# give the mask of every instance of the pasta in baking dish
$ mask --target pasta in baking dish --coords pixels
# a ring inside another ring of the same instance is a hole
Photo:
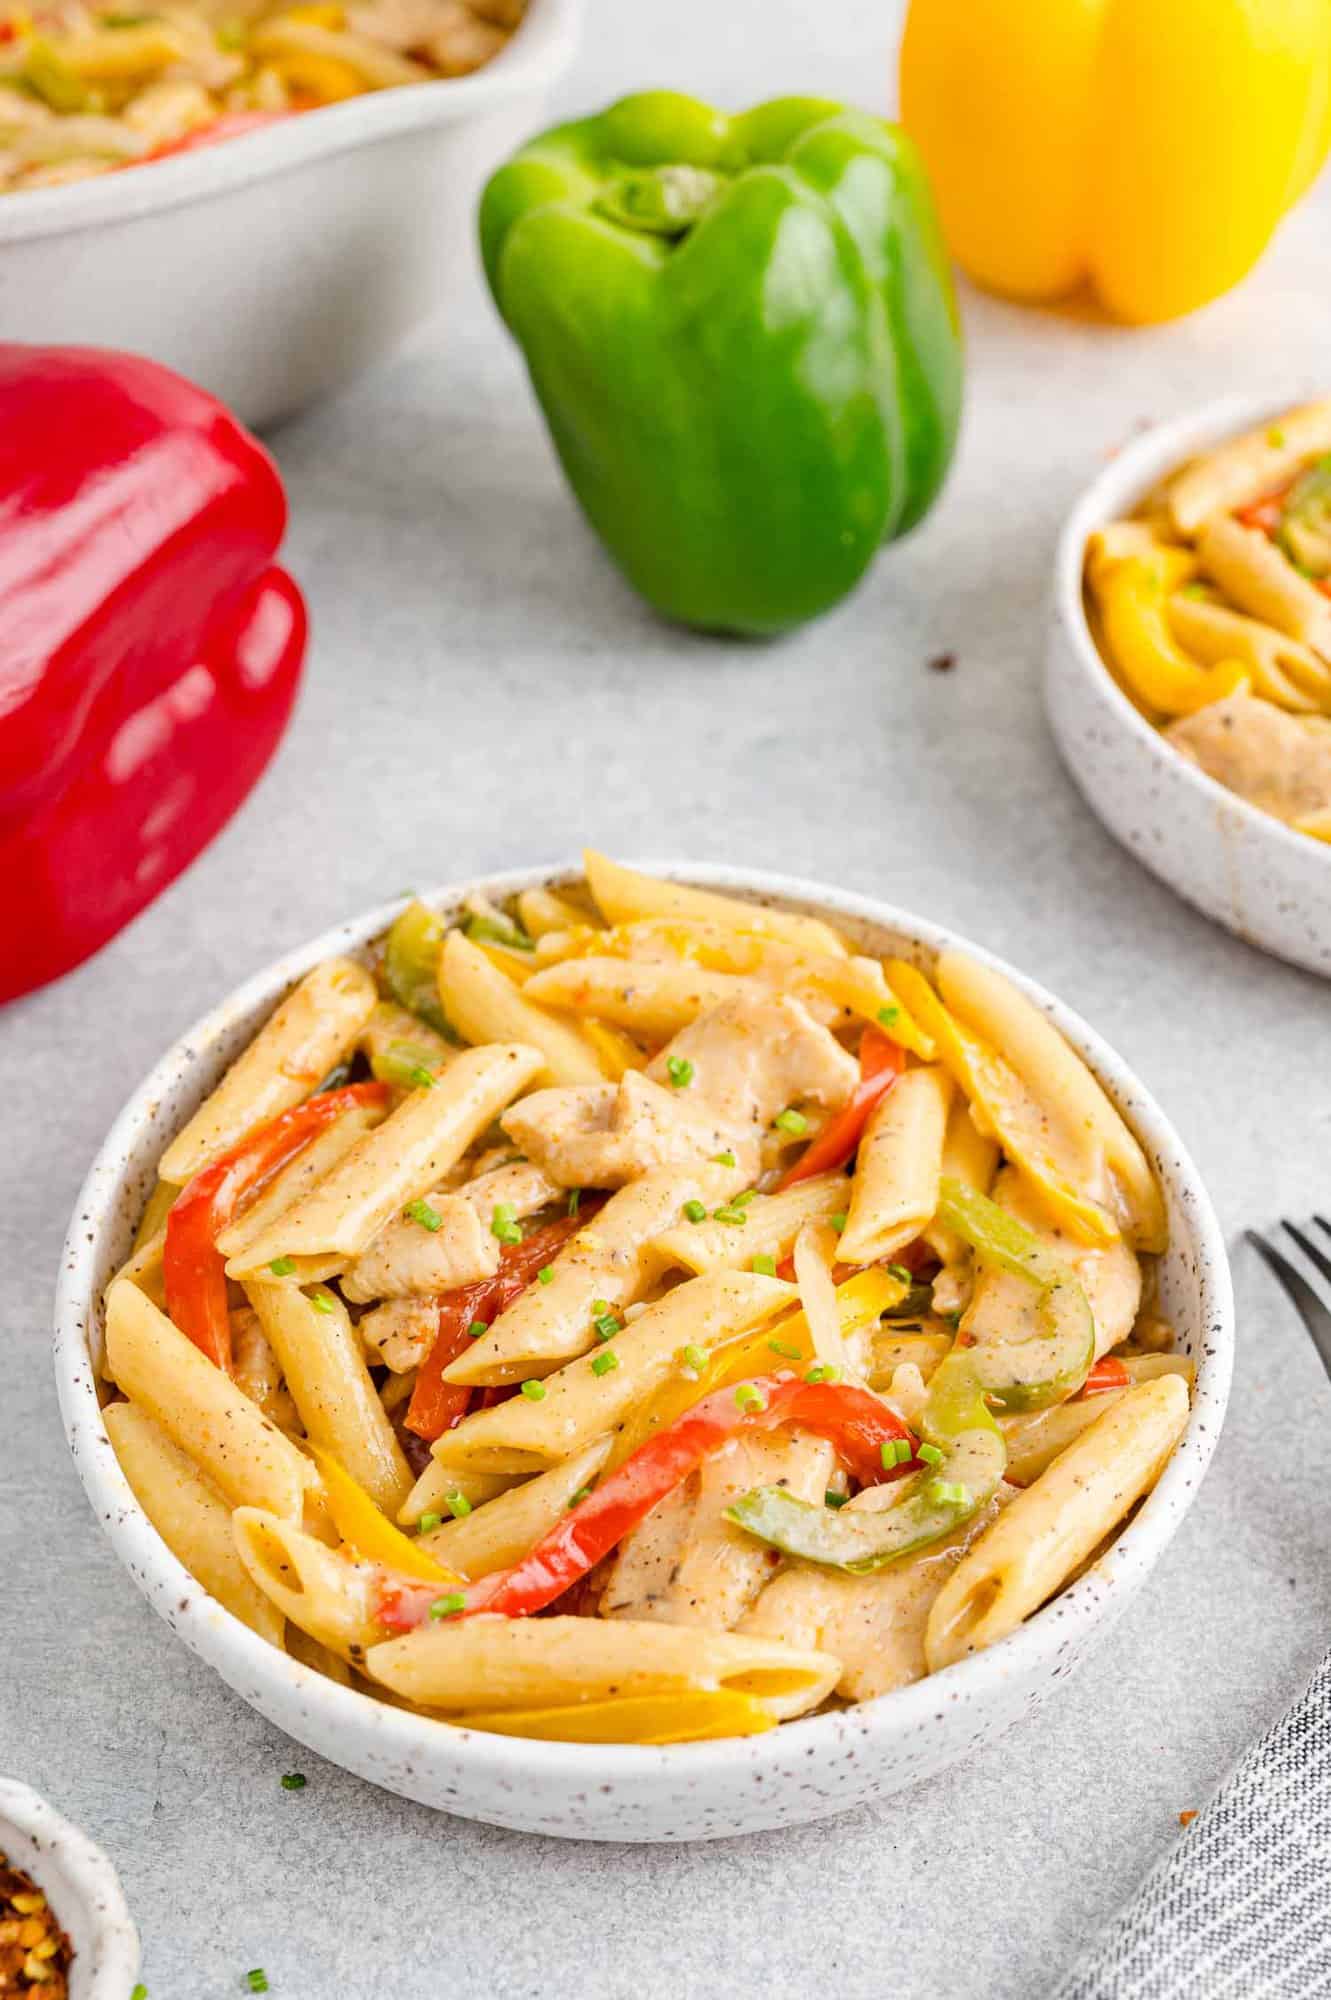
[[[1088,612],[1101,651],[1131,698],[1182,755],[1223,786],[1303,834],[1331,843],[1331,399],[1305,405],[1201,455],[1173,472],[1130,519],[1114,522],[1089,538],[1085,571]]]
[[[526,0],[222,0],[162,0],[127,9],[119,0],[0,0],[0,191],[10,192],[62,185],[247,132],[272,120],[394,86],[465,75],[497,56],[522,18]]]
[[[879,1697],[1005,1637],[1090,1562],[1158,1477],[1187,1420],[1192,1372],[1156,1309],[1152,1272],[1167,1239],[1162,1195],[1137,1140],[1080,1059],[1039,1011],[997,972],[950,950],[929,967],[862,955],[821,918],[660,880],[588,854],[585,881],[523,893],[504,909],[474,897],[451,926],[413,900],[366,958],[321,963],[291,991],[167,1149],[131,1255],[105,1295],[106,1427],[132,1489],[167,1544],[216,1600],[270,1642],[343,1682],[446,1721],[517,1736],[662,1744],[755,1733],[830,1703]]]

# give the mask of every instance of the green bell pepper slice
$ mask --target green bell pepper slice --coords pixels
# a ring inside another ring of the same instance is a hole
[[[385,938],[383,964],[384,979],[396,1001],[450,1041],[458,1040],[443,1012],[438,989],[438,964],[445,928],[441,919],[418,899],[413,899],[394,921]]]
[[[1326,455],[1313,464],[1297,479],[1284,504],[1278,530],[1278,538],[1287,555],[1306,574],[1319,579],[1331,572],[1331,455]]]
[[[732,117],[685,96],[659,90],[625,98],[599,115],[556,127],[533,140],[490,179],[480,209],[481,250],[495,302],[522,349],[566,475],[587,517],[630,582],[662,614],[696,628],[773,635],[827,611],[857,584],[880,547],[918,522],[937,495],[955,448],[963,366],[956,304],[929,188],[912,143],[897,127],[824,99],[782,98]]]

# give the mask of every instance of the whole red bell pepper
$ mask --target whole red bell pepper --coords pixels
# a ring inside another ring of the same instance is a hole
[[[283,487],[269,455],[214,398],[150,360],[106,351],[0,344],[0,866],[6,885],[6,947],[0,955],[0,1002],[43,985],[95,952],[180,873],[232,815],[270,759],[293,704],[305,645],[307,617],[298,588],[272,561],[287,520]]]

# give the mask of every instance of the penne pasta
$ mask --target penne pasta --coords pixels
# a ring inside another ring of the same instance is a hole
[[[254,1127],[303,1100],[352,1050],[376,1003],[375,987],[368,970],[351,959],[325,961],[304,978],[270,1018],[162,1156],[158,1169],[162,1179],[182,1185]]]
[[[588,884],[597,905],[611,924],[626,924],[645,919],[674,917],[716,923],[747,933],[780,940],[804,950],[845,956],[846,946],[836,931],[822,920],[657,878],[629,869],[590,849],[583,854]]]
[[[979,1132],[967,1101],[958,1094],[951,1103],[944,1140],[940,1177],[952,1179],[982,1194],[989,1194],[998,1167],[999,1149],[994,1139]],[[946,1269],[964,1264],[969,1256],[968,1247],[935,1215],[921,1233],[924,1242]]]
[[[943,1069],[930,1066],[907,1071],[873,1111],[861,1141],[847,1219],[838,1249],[845,1263],[865,1265],[892,1257],[918,1236],[936,1212],[944,1145],[953,1090],[951,1079]]]
[[[978,1541],[944,1586],[930,1614],[924,1647],[929,1668],[934,1672],[1003,1638],[1059,1589],[1154,1483],[1186,1424],[1189,1405],[1187,1385],[1179,1375],[1168,1374],[1132,1387],[1067,1448]]]
[[[651,962],[621,958],[577,957],[536,972],[527,985],[526,998],[541,1005],[591,1016],[629,1030],[652,1044],[667,1041],[709,1008],[743,990],[744,981],[724,972],[712,971],[690,960]]]
[[[826,1222],[849,1207],[851,1180],[841,1172],[811,1176],[778,1193],[756,1196],[743,1208],[744,1225],[709,1218],[699,1222],[683,1221],[652,1240],[649,1255],[659,1270],[683,1269],[697,1275],[710,1270],[750,1267],[755,1255],[767,1255],[779,1262],[789,1254],[799,1231],[807,1221]]]
[[[1198,553],[1202,569],[1240,609],[1311,648],[1321,660],[1331,662],[1331,600],[1297,570],[1259,529],[1246,526],[1227,514],[1208,519],[1198,538]]]
[[[367,1368],[362,1347],[343,1302],[326,1290],[313,1300],[290,1280],[249,1280],[245,1290],[280,1365],[308,1437],[331,1453],[385,1513],[397,1513],[412,1485],[412,1475]]]
[[[412,1702],[465,1716],[467,1709],[500,1711],[625,1696],[718,1689],[755,1696],[779,1719],[787,1719],[817,1705],[835,1685],[839,1664],[827,1655],[791,1648],[776,1641],[694,1628],[558,1617],[524,1621],[476,1617],[453,1623],[443,1621],[371,1647],[365,1661],[369,1674]]]
[[[564,1516],[574,1496],[590,1486],[606,1460],[610,1444],[608,1435],[548,1471],[510,1488],[481,1505],[474,1505],[462,1518],[451,1518],[420,1538],[420,1545],[443,1564],[473,1579],[514,1563]],[[461,1491],[454,1485],[439,1495],[444,1507]]]
[[[383,1633],[374,1616],[375,1571],[370,1565],[353,1561],[300,1530],[288,1520],[250,1506],[240,1506],[233,1516],[234,1539],[239,1559],[254,1584],[285,1618],[333,1654],[358,1666]]]
[[[123,1471],[141,1506],[174,1555],[217,1602],[268,1642],[280,1647],[283,1642],[284,1617],[268,1597],[257,1588],[238,1557],[232,1530],[232,1510],[218,1490],[202,1475],[189,1455],[142,1409],[130,1402],[115,1402],[103,1412],[107,1431]]]
[[[281,1216],[307,1197],[369,1130],[383,1121],[385,1113],[379,1106],[354,1106],[331,1126],[313,1138],[287,1167],[280,1171],[243,1210],[236,1220],[217,1237],[217,1247],[227,1258],[238,1257]]]
[[[291,1521],[301,1521],[307,1496],[319,1485],[312,1463],[251,1403],[239,1388],[182,1335],[137,1287],[120,1281],[111,1287],[106,1308],[108,1369],[118,1388],[158,1423],[233,1506],[255,1505]]]
[[[583,1084],[603,1081],[606,1073],[588,1042],[572,1025],[534,1004],[490,963],[478,946],[456,929],[447,933],[439,963],[439,996],[448,1019],[463,1039],[475,1045],[509,1041],[538,1050],[543,1060],[537,1073],[541,1081],[553,1084]]]
[[[687,1344],[704,1351],[768,1321],[796,1299],[795,1288],[772,1278],[750,1273],[717,1272],[679,1285],[606,1343],[566,1365],[537,1385],[543,1393],[536,1399],[522,1395],[470,1415],[434,1443],[434,1456],[444,1463],[500,1472],[539,1470],[560,1461],[615,1427],[633,1404],[654,1389]]]
[[[464,1051],[432,1087],[414,1090],[384,1123],[365,1135],[311,1193],[277,1218],[228,1266],[229,1275],[243,1278],[284,1257],[321,1257],[331,1254],[344,1262],[362,1253],[392,1215],[440,1181],[509,1102],[540,1073],[541,1057],[535,1049],[515,1043]]]
[[[1243,434],[1195,458],[1169,481],[1165,496],[1171,523],[1178,535],[1191,540],[1213,516],[1238,510],[1287,483],[1305,460],[1331,451],[1331,399],[1323,399],[1286,412],[1277,422]]]
[[[431,1513],[445,1514],[449,1496],[458,1493],[474,1508],[478,1508],[521,1483],[521,1476],[489,1473],[466,1467],[449,1467],[431,1457],[423,1469],[399,1510],[395,1519],[403,1526],[416,1526],[424,1515]]]
[[[1250,669],[1255,693],[1294,712],[1315,713],[1331,705],[1331,668],[1305,645],[1263,621],[1246,616],[1208,598],[1177,592],[1169,598],[1169,620],[1178,640],[1197,658],[1207,665],[1237,659]]]

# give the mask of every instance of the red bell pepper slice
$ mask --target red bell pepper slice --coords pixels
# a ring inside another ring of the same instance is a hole
[[[105,943],[179,874],[233,814],[273,754],[295,698],[306,635],[305,605],[290,578],[271,564],[287,519],[282,487],[272,459],[212,396],[145,358],[88,349],[0,344],[0,865],[6,884],[6,950],[0,954],[0,1002],[65,973]]]
[[[1096,1361],[1087,1375],[1079,1394],[1079,1399],[1128,1387],[1132,1383],[1130,1374],[1122,1359],[1112,1355],[1105,1355]]]
[[[860,1045],[861,1079],[847,1104],[819,1133],[778,1183],[778,1192],[816,1174],[833,1171],[845,1165],[855,1151],[871,1113],[903,1072],[906,1052],[873,1024],[865,1028]]]
[[[1273,537],[1280,523],[1285,505],[1294,482],[1288,481],[1281,487],[1236,510],[1235,518],[1244,526],[1257,529]]]
[[[504,1247],[496,1275],[440,1297],[437,1338],[419,1369],[404,1423],[415,1435],[432,1442],[459,1422],[469,1407],[472,1390],[443,1380],[443,1371],[470,1342],[469,1326],[482,1320],[487,1326],[535,1280],[538,1274],[602,1203],[584,1200],[577,1215],[562,1217],[535,1230],[519,1244]]]
[[[915,1444],[909,1429],[881,1399],[853,1385],[807,1382],[792,1375],[759,1376],[748,1386],[764,1399],[758,1409],[740,1401],[735,1388],[720,1389],[705,1397],[666,1428],[640,1445],[612,1474],[515,1564],[479,1580],[465,1591],[461,1615],[484,1612],[516,1617],[540,1611],[586,1574],[709,1455],[738,1431],[795,1424],[830,1440],[844,1464],[863,1485],[882,1483],[919,1469],[913,1458],[885,1469],[881,1446],[902,1439]],[[408,1630],[425,1621],[439,1593],[399,1578],[384,1577],[376,1615],[389,1630]]]
[[[230,1372],[231,1342],[224,1259],[216,1246],[216,1238],[226,1229],[245,1195],[254,1192],[299,1153],[312,1138],[354,1106],[386,1103],[390,1094],[386,1084],[368,1082],[320,1093],[278,1115],[239,1142],[187,1184],[167,1216],[163,1263],[167,1313],[177,1327],[219,1367]]]

